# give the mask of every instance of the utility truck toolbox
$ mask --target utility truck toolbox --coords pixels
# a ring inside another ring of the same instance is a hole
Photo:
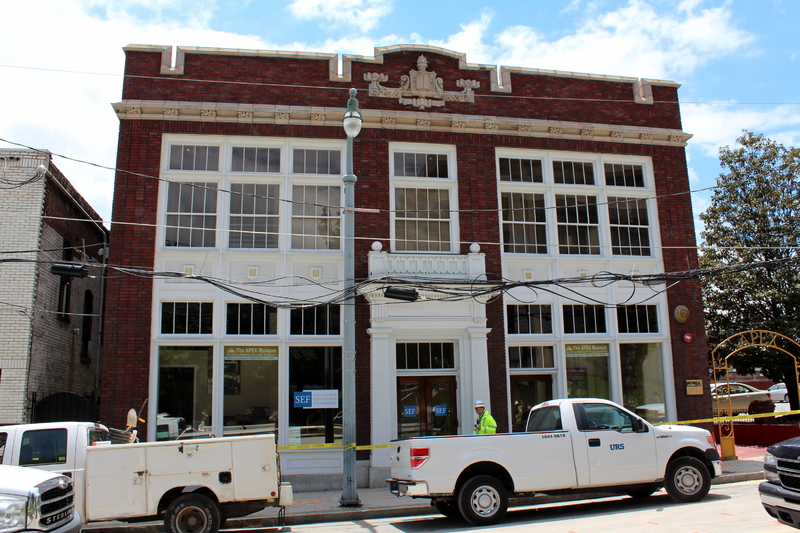
[[[628,494],[633,497],[647,497],[663,486],[674,500],[681,502],[700,501],[708,493],[712,478],[721,474],[721,463],[712,435],[704,429],[684,426],[654,426],[622,407],[604,399],[563,399],[542,403],[533,408],[529,414],[525,432],[506,434],[424,437],[394,440],[390,449],[391,477],[388,481],[390,490],[394,495],[428,499],[445,516],[460,516],[477,527],[499,522],[506,513],[509,498],[554,493],[565,495],[598,491]]]

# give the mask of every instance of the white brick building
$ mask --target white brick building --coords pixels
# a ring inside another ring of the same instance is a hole
[[[30,150],[1,149],[0,154],[0,258],[0,321],[4,338],[0,346],[0,424],[96,416],[102,322],[101,317],[103,297],[102,259],[106,250],[107,230],[97,222],[101,218],[52,163],[49,153]],[[51,264],[65,261],[89,264],[88,277],[63,277],[50,273]],[[36,173],[40,165],[44,166],[46,173]]]

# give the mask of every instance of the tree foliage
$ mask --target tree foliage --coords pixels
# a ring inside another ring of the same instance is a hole
[[[733,148],[726,146],[720,149],[720,163],[724,170],[719,176],[710,206],[700,217],[705,226],[700,261],[705,268],[798,257],[800,238],[800,149],[787,148],[761,135],[745,131]],[[712,348],[728,337],[747,330],[760,329],[777,332],[797,341],[800,337],[800,275],[797,267],[775,269],[764,268],[705,278],[703,285],[708,338]],[[789,386],[796,381],[793,360],[779,350],[753,348],[732,357],[729,363],[741,373],[752,374],[758,370],[774,381],[785,381]],[[795,397],[791,406],[797,409]]]

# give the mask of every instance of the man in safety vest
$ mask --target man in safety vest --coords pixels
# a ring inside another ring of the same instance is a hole
[[[474,428],[473,434],[492,434],[496,433],[497,423],[490,413],[486,412],[484,402],[477,400],[474,405],[475,410],[478,415]]]

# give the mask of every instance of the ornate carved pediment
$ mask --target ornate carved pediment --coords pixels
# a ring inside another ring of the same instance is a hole
[[[400,87],[394,88],[381,86],[381,82],[389,81],[388,76],[380,73],[367,73],[363,76],[369,83],[369,95],[378,97],[395,98],[403,105],[409,105],[422,109],[433,107],[443,107],[447,101],[474,103],[474,94],[473,89],[480,87],[480,81],[460,79],[456,81],[456,85],[463,88],[462,92],[445,91],[443,87],[444,81],[433,72],[427,70],[428,65],[425,56],[421,55],[417,62],[417,70],[411,70],[408,75],[401,76]]]

